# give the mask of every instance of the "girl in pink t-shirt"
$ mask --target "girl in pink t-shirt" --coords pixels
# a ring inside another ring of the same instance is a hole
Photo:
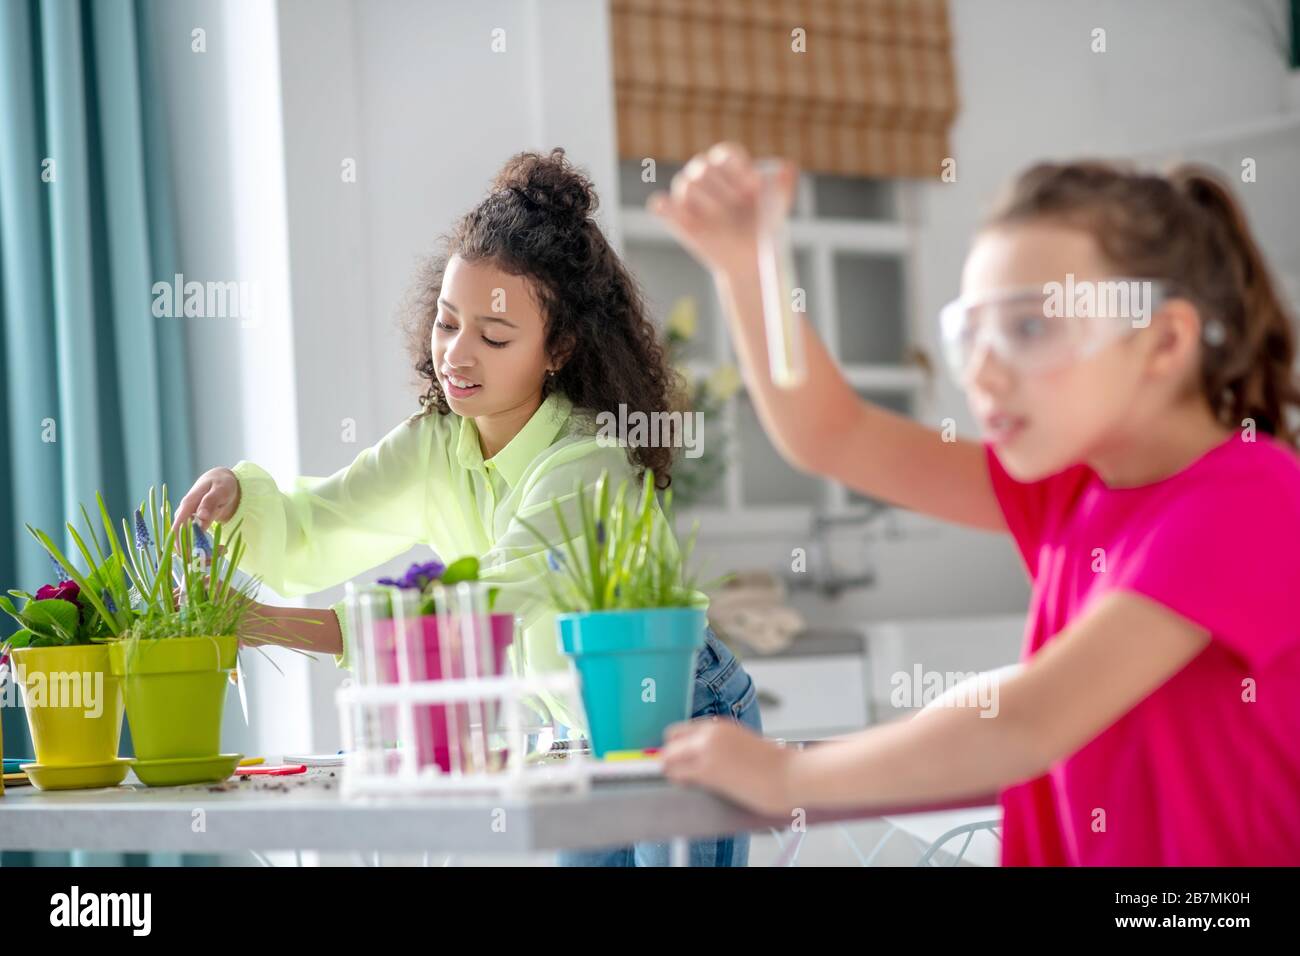
[[[650,205],[714,276],[751,392],[767,432],[791,463],[903,507],[1012,536],[1033,582],[1021,668],[1001,683],[906,719],[796,752],[726,722],[674,727],[664,752],[667,773],[775,815],[803,808],[943,802],[1000,790],[1004,810],[1003,859],[1008,864],[1300,864],[1300,472],[1294,414],[1300,404],[1293,331],[1278,292],[1231,192],[1208,172],[1185,166],[1162,178],[1095,162],[1037,165],[1023,174],[979,232],[964,267],[961,295],[939,317],[946,358],[985,434],[984,443],[961,441],[862,401],[803,322],[806,382],[783,391],[770,382],[757,273],[755,200],[761,179],[742,148],[725,143],[694,159]],[[795,172],[787,165],[780,180],[789,191]]]

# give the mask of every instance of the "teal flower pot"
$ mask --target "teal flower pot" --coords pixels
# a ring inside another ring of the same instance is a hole
[[[561,650],[573,659],[581,680],[581,690],[593,752],[598,759],[609,752],[661,747],[667,726],[690,718],[697,654],[704,643],[707,620],[705,610],[687,607],[560,614],[556,617]]]

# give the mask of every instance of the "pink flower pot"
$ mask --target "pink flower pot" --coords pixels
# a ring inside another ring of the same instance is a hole
[[[444,642],[439,633],[439,619],[435,616],[424,616],[408,623],[409,632],[405,649],[398,644],[396,619],[381,619],[374,622],[377,653],[377,677],[381,683],[393,683],[465,678],[468,672],[480,677],[499,676],[505,673],[506,651],[514,637],[514,617],[510,614],[491,614],[490,619],[490,641],[484,641],[483,656],[487,658],[467,666],[467,654],[460,634],[453,634],[450,642]],[[485,714],[482,705],[463,702],[451,704],[419,704],[414,706],[415,739],[418,766],[422,768],[435,764],[444,772],[450,772],[452,764],[449,740],[454,726],[462,741],[471,722],[486,721],[488,729],[496,726],[499,706],[495,700]],[[444,674],[444,658],[448,666]]]

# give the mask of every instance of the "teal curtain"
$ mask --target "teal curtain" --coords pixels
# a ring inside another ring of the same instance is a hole
[[[0,361],[0,587],[33,591],[52,578],[50,561],[24,528],[25,523],[55,532],[101,490],[112,513],[126,515],[154,484],[186,491],[194,475],[182,320],[152,316],[152,284],[171,279],[177,263],[164,122],[142,5],[130,0],[2,0],[0,9]],[[3,708],[5,756],[31,756],[25,718],[18,707]],[[0,864],[69,862],[69,854],[24,854],[0,853]],[[96,855],[92,862],[147,862],[144,856]],[[0,634],[12,633],[14,623],[5,617]],[[130,754],[129,733],[124,733],[124,754]]]
[[[1300,69],[1300,0],[1290,0],[1289,6],[1290,12],[1291,36],[1291,53],[1290,62],[1293,69]]]

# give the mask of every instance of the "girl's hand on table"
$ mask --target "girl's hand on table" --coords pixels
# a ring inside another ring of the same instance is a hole
[[[790,766],[797,753],[759,735],[735,722],[713,718],[675,724],[667,729],[662,757],[666,776],[674,782],[698,786],[717,793],[749,809],[772,815],[785,815],[793,808],[786,789]]]

